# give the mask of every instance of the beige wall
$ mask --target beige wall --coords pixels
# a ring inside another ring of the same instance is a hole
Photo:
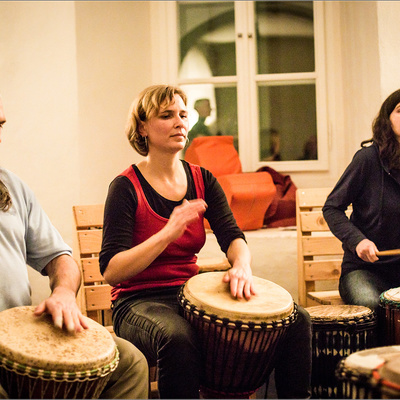
[[[382,101],[392,92],[400,87],[400,26],[398,18],[400,14],[400,1],[378,1],[377,4],[378,30],[379,34],[380,70],[380,76],[381,98]]]
[[[140,157],[131,147],[123,132],[130,104],[139,91],[152,83],[151,76],[150,13],[149,2],[123,2],[76,2],[77,64],[78,75],[79,133],[80,196],[79,201],[84,204],[104,202],[109,184],[112,179]]]
[[[73,204],[104,202],[108,185],[112,178],[138,158],[124,135],[124,126],[130,103],[139,90],[151,83],[151,55],[149,41],[149,3],[142,2],[0,2],[0,13],[2,20],[0,27],[1,62],[0,67],[0,88],[8,120],[0,149],[0,161],[3,166],[14,171],[31,186],[48,214],[69,244],[73,243],[72,217],[71,208]]]

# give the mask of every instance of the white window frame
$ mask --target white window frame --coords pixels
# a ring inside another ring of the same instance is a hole
[[[262,166],[267,165],[282,172],[303,171],[326,171],[329,167],[328,157],[329,135],[327,112],[327,96],[325,66],[325,25],[324,2],[314,2],[314,32],[315,54],[315,72],[301,73],[273,74],[255,75],[256,69],[254,19],[254,1],[234,1],[235,9],[235,21],[237,72],[236,76],[213,77],[205,79],[178,80],[178,52],[177,1],[165,1],[163,2],[151,2],[150,8],[152,24],[152,35],[151,39],[152,53],[152,78],[155,83],[169,83],[179,85],[199,83],[210,83],[220,86],[233,84],[237,85],[238,110],[239,150],[243,171],[254,171]],[[267,81],[269,85],[290,83],[294,81],[301,83],[315,83],[316,91],[316,103],[318,155],[318,160],[292,161],[270,161],[266,162],[258,161],[259,148],[258,131],[258,116],[257,83]],[[247,75],[247,79],[237,78]]]

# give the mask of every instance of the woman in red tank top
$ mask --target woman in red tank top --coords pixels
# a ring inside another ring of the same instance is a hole
[[[145,89],[133,103],[130,111],[126,132],[132,147],[145,158],[121,173],[111,184],[105,206],[103,244],[100,256],[100,267],[105,279],[112,285],[113,323],[116,334],[132,342],[143,352],[150,363],[157,363],[159,375],[158,386],[161,398],[198,398],[202,371],[199,347],[196,335],[189,323],[180,314],[176,295],[181,285],[198,272],[196,255],[205,243],[203,217],[205,213],[211,225],[217,220],[222,221],[224,232],[214,232],[232,267],[224,275],[223,280],[229,284],[232,296],[248,299],[255,294],[250,263],[250,253],[243,233],[237,226],[222,190],[214,177],[207,171],[180,159],[180,153],[186,145],[188,132],[188,118],[186,94],[179,88],[166,85],[157,85]],[[303,326],[305,344],[295,344],[305,352],[310,347],[310,321],[304,321]],[[300,366],[301,373],[306,375],[300,384],[307,394],[309,382],[307,367]],[[303,354],[298,358],[304,363],[311,359],[311,351],[309,356]],[[207,205],[205,199],[212,200]]]

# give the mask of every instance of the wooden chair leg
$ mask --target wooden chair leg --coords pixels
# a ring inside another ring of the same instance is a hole
[[[157,368],[156,366],[152,366],[150,367],[149,368],[149,399],[158,399],[160,398],[158,390],[158,373]]]

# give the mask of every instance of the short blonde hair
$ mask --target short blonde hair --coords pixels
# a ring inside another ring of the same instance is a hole
[[[147,140],[142,136],[139,131],[142,123],[147,121],[158,113],[161,107],[164,106],[168,107],[172,103],[174,102],[174,96],[179,95],[182,99],[185,105],[187,105],[187,97],[183,90],[178,87],[169,85],[153,85],[143,90],[132,103],[130,109],[126,126],[125,132],[132,147],[142,156],[147,156],[148,152]]]

